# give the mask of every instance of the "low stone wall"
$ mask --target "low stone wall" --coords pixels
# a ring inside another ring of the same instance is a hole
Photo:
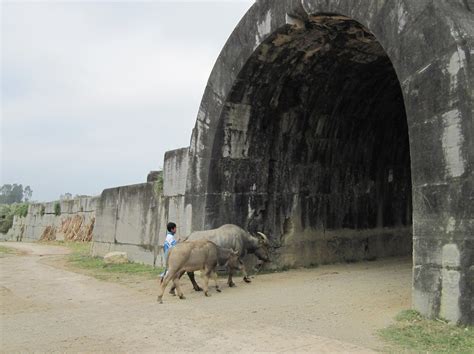
[[[164,161],[162,192],[155,187],[157,182],[153,182],[107,189],[103,191],[99,199],[96,213],[97,219],[94,233],[92,250],[94,256],[103,256],[110,251],[123,251],[127,253],[130,260],[150,265],[163,266],[164,262],[162,247],[166,233],[166,225],[171,220],[178,225],[177,238],[187,236],[191,231],[191,209],[185,207],[185,194],[189,159],[188,154],[189,148],[183,148],[167,152]]]
[[[95,210],[97,199],[96,197],[81,197],[76,199],[31,204],[28,209],[28,213],[26,217],[15,217],[12,226],[7,235],[7,239],[19,241],[37,241],[42,239],[57,240],[71,239],[82,240],[92,235],[92,231],[95,221]]]
[[[157,258],[160,250],[158,237],[160,212],[160,197],[154,190],[154,183],[139,184],[106,189],[102,193],[97,202],[96,215],[96,222],[93,237],[92,255],[97,256],[102,256],[112,251],[126,251],[130,260],[151,265],[157,263],[161,266],[162,260]]]

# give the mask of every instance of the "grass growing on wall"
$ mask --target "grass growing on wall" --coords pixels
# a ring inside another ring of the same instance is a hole
[[[457,326],[449,324],[442,320],[429,320],[422,317],[417,311],[411,310],[407,310],[401,312],[396,318],[397,322],[385,329],[379,331],[379,335],[384,339],[390,343],[404,349],[415,352],[446,353],[474,353],[474,327],[467,326]]]
[[[155,195],[156,196],[158,197],[162,195],[163,191],[163,173],[161,170],[157,178],[157,180],[153,182],[153,188]]]

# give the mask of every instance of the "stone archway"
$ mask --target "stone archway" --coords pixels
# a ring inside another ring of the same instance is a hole
[[[453,321],[473,323],[473,226],[472,123],[473,101],[471,54],[474,42],[473,15],[467,2],[399,1],[288,1],[258,1],[239,23],[219,56],[206,88],[191,141],[189,170],[186,191],[186,204],[192,206],[192,229],[206,229],[220,223],[232,221],[246,227],[265,227],[284,245],[286,235],[295,235],[293,241],[306,240],[309,246],[318,231],[346,230],[343,241],[331,246],[329,240],[338,240],[338,234],[317,238],[313,248],[323,250],[319,257],[324,257],[332,249],[360,250],[352,253],[344,252],[341,257],[361,259],[382,244],[387,255],[395,249],[403,253],[411,237],[411,214],[413,218],[413,306],[428,316],[442,316]],[[390,230],[389,235],[372,237],[370,231]],[[303,263],[310,261],[313,250],[307,258],[299,257]]]
[[[297,26],[284,26],[273,33],[257,48],[240,72],[225,102],[214,143],[207,189],[206,215],[208,227],[216,227],[224,223],[237,223],[252,231],[264,230],[280,246],[276,262],[284,266],[301,266],[331,262],[373,259],[387,256],[411,254],[411,219],[412,215],[410,163],[407,122],[401,89],[390,60],[374,36],[355,21],[339,15],[318,15]]]

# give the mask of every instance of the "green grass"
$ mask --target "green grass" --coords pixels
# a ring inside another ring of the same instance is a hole
[[[397,322],[387,328],[380,330],[379,335],[385,340],[392,344],[410,351],[418,352],[441,353],[474,353],[474,327],[467,326],[456,326],[439,319],[435,320],[429,320],[424,318],[417,312],[413,310],[407,310],[401,312],[396,318]]]
[[[0,255],[15,254],[19,253],[18,252],[18,251],[12,248],[1,246],[0,247]]]
[[[136,276],[151,279],[155,279],[160,275],[163,270],[162,268],[155,268],[151,266],[137,263],[130,262],[125,264],[108,264],[104,262],[103,258],[99,257],[92,257],[90,254],[90,243],[86,242],[72,242],[54,241],[46,243],[48,244],[62,246],[69,248],[72,252],[67,257],[67,264],[68,268],[84,270],[86,273],[102,280],[114,280],[129,276]]]

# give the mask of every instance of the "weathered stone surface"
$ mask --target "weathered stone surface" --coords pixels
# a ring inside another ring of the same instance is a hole
[[[52,228],[57,231],[56,239],[63,240],[65,235],[61,231],[65,223],[72,218],[76,217],[81,219],[80,228],[74,230],[78,233],[82,233],[87,232],[86,228],[93,227],[95,220],[95,210],[98,197],[80,197],[65,201],[55,201],[44,203],[36,203],[29,206],[27,217],[15,217],[13,225],[8,234],[8,238],[20,241],[39,241],[46,228]],[[57,208],[55,207],[58,203],[60,213],[56,215]]]
[[[111,252],[106,254],[104,257],[104,262],[107,264],[124,264],[129,262],[128,257],[126,252],[120,252],[114,251],[116,252]]]
[[[188,173],[188,156],[189,148],[183,148],[178,150],[168,151],[165,155],[164,167],[163,172],[164,176],[163,195],[166,196],[173,196],[184,195],[186,190],[186,184]]]
[[[133,244],[152,245],[156,235],[156,231],[158,227],[157,220],[157,216],[159,212],[160,206],[159,200],[155,194],[152,184],[139,184],[119,188],[119,192],[115,228],[115,242],[125,244]]]
[[[155,194],[153,183],[140,184],[107,189],[103,191],[97,203],[96,218],[96,225],[94,231],[94,243],[92,249],[93,255],[101,256],[111,251],[127,251],[131,261],[154,264],[158,250],[159,240],[158,234],[161,208],[161,196]]]
[[[97,220],[94,232],[94,242],[100,242],[115,243],[115,226],[117,218],[119,188],[110,188],[103,191],[97,204],[96,219]]]
[[[190,233],[192,206],[185,203],[186,180],[188,176],[189,148],[184,148],[168,152],[165,157],[163,174],[164,178],[163,193],[160,195],[153,182],[107,189],[103,191],[97,202],[96,221],[92,254],[98,256],[102,256],[111,251],[123,251],[127,253],[130,260],[151,265],[163,266],[164,262],[162,251],[162,247],[166,233],[166,224],[171,220],[178,225],[177,237],[184,237]]]

